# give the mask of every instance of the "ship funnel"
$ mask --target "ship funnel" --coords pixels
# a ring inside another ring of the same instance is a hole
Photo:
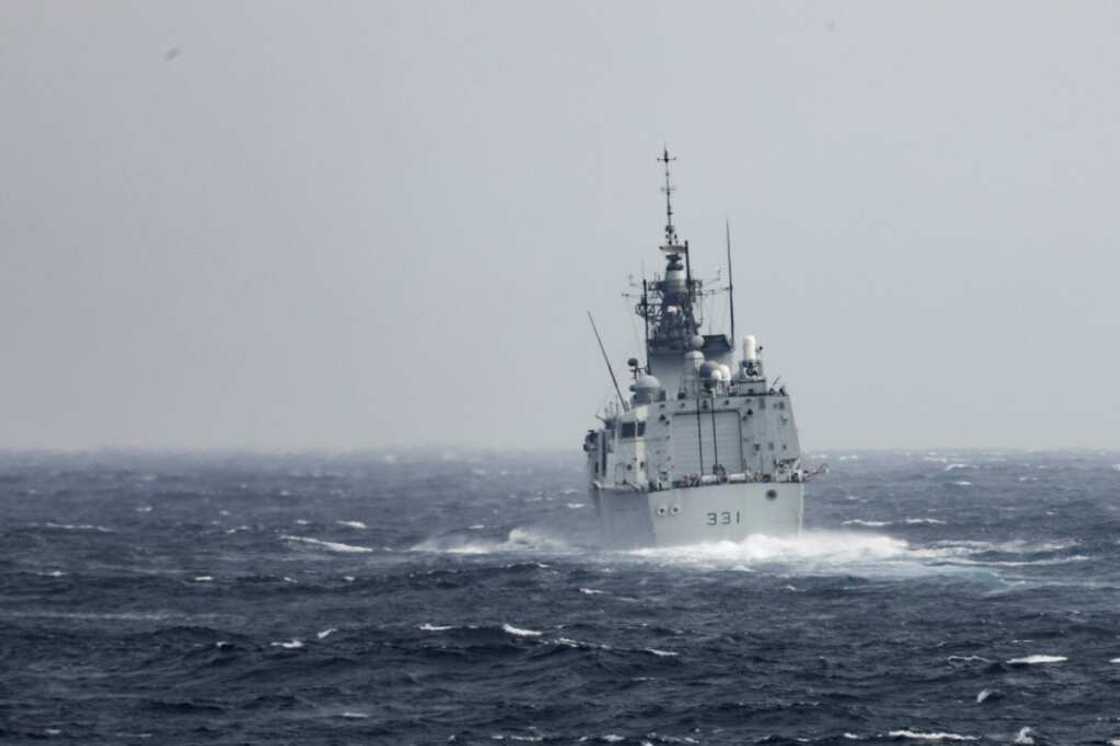
[[[746,335],[743,340],[743,351],[744,359],[748,362],[758,362],[758,349],[756,337],[753,335]]]

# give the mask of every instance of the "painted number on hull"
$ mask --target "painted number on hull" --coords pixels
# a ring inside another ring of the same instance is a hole
[[[737,524],[741,523],[741,514],[739,510],[732,513],[727,511],[717,513],[713,512],[706,513],[707,519],[707,525],[711,526]]]

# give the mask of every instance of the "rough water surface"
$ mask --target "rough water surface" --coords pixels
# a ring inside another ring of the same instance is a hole
[[[11,454],[0,456],[0,741],[98,744],[587,743],[817,743],[1120,744],[1120,456],[1112,453],[816,453],[833,471],[809,486],[804,536],[626,552],[601,551],[578,455],[504,458],[465,456],[266,457]]]

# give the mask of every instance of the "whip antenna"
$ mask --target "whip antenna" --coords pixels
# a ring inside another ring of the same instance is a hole
[[[735,329],[734,299],[730,231],[729,224],[729,220],[725,220],[727,259],[729,278],[729,286],[728,290],[729,294],[730,326],[732,350],[734,350],[736,344]]]
[[[624,411],[628,409],[610,362],[600,335],[590,311],[587,314],[594,333],[598,342],[603,358],[622,407]]]

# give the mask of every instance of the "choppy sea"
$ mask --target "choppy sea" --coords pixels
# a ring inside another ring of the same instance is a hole
[[[594,510],[586,494],[580,454],[504,457],[474,455],[254,456],[117,454],[0,454],[0,741],[96,744],[393,744],[538,742],[549,744],[878,744],[883,743],[1120,744],[1120,455],[1095,453],[815,453],[832,471],[808,487],[805,534],[798,538],[753,537],[742,543],[621,552],[598,548]]]

